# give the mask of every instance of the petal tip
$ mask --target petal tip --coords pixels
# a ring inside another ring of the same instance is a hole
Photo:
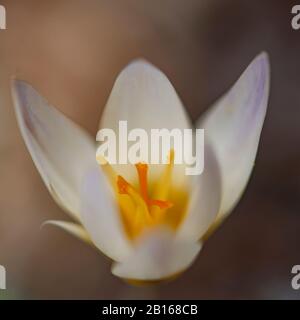
[[[268,80],[270,76],[270,62],[269,55],[265,50],[258,55],[256,57],[253,61],[251,65],[255,68],[256,68],[263,71],[265,81],[266,80]]]
[[[28,88],[33,89],[31,85],[25,81],[23,80],[18,79],[14,77],[12,77],[11,80],[11,85],[13,93],[17,93],[18,94],[22,93],[23,90],[28,89]]]
[[[13,100],[13,104],[15,109],[17,113],[17,118],[20,122],[21,119],[25,117],[24,111],[21,110],[28,109],[27,101],[28,99],[28,95],[31,94],[32,96],[36,96],[38,94],[35,90],[30,84],[23,80],[18,79],[12,76],[11,81],[11,92]],[[22,117],[19,116],[19,111],[22,115]]]
[[[268,62],[269,62],[269,56],[268,52],[264,51],[263,51],[257,55],[256,58],[257,59],[262,60]]]
[[[130,68],[143,68],[147,67],[151,66],[149,67],[154,67],[148,60],[142,57],[134,59],[132,61],[128,63],[128,64],[125,68],[125,69]]]
[[[158,75],[159,74],[165,76],[163,72],[153,64],[144,58],[138,58],[133,60],[124,68],[120,74],[121,77],[124,74],[130,75],[130,77],[135,77],[143,75],[147,75],[148,77],[154,74]]]

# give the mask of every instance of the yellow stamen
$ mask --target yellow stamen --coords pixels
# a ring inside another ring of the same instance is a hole
[[[135,165],[138,173],[139,181],[141,196],[143,197],[144,201],[148,203],[149,199],[148,198],[148,183],[147,179],[148,171],[148,165],[143,163],[139,163]]]
[[[170,201],[158,200],[153,199],[149,199],[148,194],[148,181],[147,177],[148,173],[148,165],[143,163],[139,163],[135,165],[138,173],[139,179],[140,192],[142,197],[148,206],[149,207],[153,206],[157,206],[160,209],[167,209],[172,207],[173,205]]]
[[[172,179],[172,174],[174,166],[174,150],[172,149],[169,154],[169,162],[166,166],[164,171],[158,183],[155,187],[154,197],[159,199],[166,200],[169,195]],[[151,210],[151,215],[157,216],[156,215],[160,213],[159,212],[158,208],[154,206]]]
[[[139,208],[144,215],[144,216],[148,216],[150,214],[149,213],[147,205],[139,193],[121,176],[118,176],[117,181],[117,183],[120,195],[121,194],[125,194],[129,195],[134,202],[137,207],[139,207]]]
[[[121,176],[117,176],[117,186],[119,195],[123,196],[129,196],[133,202],[135,206],[135,210],[131,213],[131,217],[128,216],[128,211],[126,210],[124,219],[126,226],[126,230],[128,231],[130,238],[135,239],[146,227],[150,227],[154,225],[159,223],[161,217],[156,218],[150,214],[150,210],[153,206],[157,208],[158,212],[164,210],[171,208],[173,205],[170,201],[153,199],[150,199],[148,193],[148,181],[147,177],[148,173],[148,165],[143,163],[137,163],[136,168],[138,173],[139,183],[139,192],[129,183]]]
[[[135,206],[131,198],[129,197],[123,196],[119,193],[118,192],[117,179],[117,175],[113,168],[112,167],[104,157],[100,155],[97,155],[97,160],[99,164],[101,169],[107,178],[110,182],[115,192],[117,199],[117,201],[120,207],[124,221],[128,221],[133,218],[132,217],[132,212],[135,211]]]
[[[146,225],[150,225],[151,221],[147,205],[139,193],[122,177],[118,175],[117,182],[118,187],[119,191],[119,194],[123,195],[127,195],[131,198],[135,205],[135,210],[131,212],[131,217],[125,216],[125,220],[126,228],[131,239],[133,239],[140,235]]]
[[[186,210],[187,196],[185,192],[172,188],[172,176],[174,164],[174,151],[171,150],[169,156],[169,162],[166,166],[164,171],[157,184],[152,185],[151,189],[149,188],[148,173],[149,168],[147,164],[138,162],[135,166],[138,174],[138,185],[132,185],[121,176],[117,174],[109,163],[103,158],[97,157],[97,161],[101,164],[101,168],[111,183],[116,193],[117,201],[119,205],[121,218],[126,232],[130,240],[135,241],[147,228],[151,228],[160,225],[167,225],[175,230],[181,222]],[[172,208],[174,203],[176,203],[176,207]]]

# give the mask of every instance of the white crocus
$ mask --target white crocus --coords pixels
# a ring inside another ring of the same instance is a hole
[[[75,222],[49,221],[94,246],[114,261],[112,268],[113,274],[124,279],[142,281],[153,281],[171,277],[185,270],[195,259],[201,248],[203,242],[214,228],[228,215],[241,197],[250,176],[254,163],[267,106],[269,91],[269,64],[267,55],[263,53],[254,60],[231,89],[196,123],[196,128],[205,128],[205,165],[203,174],[192,178],[185,175],[181,167],[170,162],[165,168],[140,164],[135,167],[131,165],[112,166],[108,163],[100,167],[96,161],[96,141],[82,129],[51,106],[29,85],[16,79],[13,84],[13,96],[18,123],[23,137],[34,162],[48,189],[57,203],[74,218]],[[182,129],[192,127],[184,108],[171,84],[163,73],[145,61],[139,60],[133,62],[122,71],[116,81],[101,120],[101,128],[113,128],[117,133],[119,120],[128,120],[128,128],[142,128],[148,131],[153,128]],[[162,206],[155,205],[151,206],[143,197],[143,186],[138,187],[139,182],[145,183],[144,187],[153,199],[160,199]],[[143,174],[148,175],[150,179],[141,181]]]

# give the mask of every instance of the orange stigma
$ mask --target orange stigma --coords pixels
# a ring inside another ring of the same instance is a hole
[[[117,183],[118,189],[120,194],[128,194],[128,189],[130,185],[129,184],[122,176],[118,176],[117,179]]]
[[[162,209],[168,209],[174,206],[172,202],[166,200],[162,200],[150,199],[148,195],[148,165],[144,163],[139,163],[135,165],[137,170],[139,181],[139,192],[135,190],[133,186],[132,186],[121,176],[117,176],[117,182],[118,190],[120,194],[126,194],[130,196],[136,197],[138,193],[143,200],[147,206],[150,213],[150,206],[156,206]]]
[[[121,219],[127,236],[132,241],[138,239],[146,230],[160,226],[167,226],[172,230],[176,230],[182,221],[186,212],[188,201],[188,194],[183,190],[178,190],[173,184],[172,179],[174,164],[174,150],[170,150],[169,157],[169,161],[160,173],[160,175],[151,181],[148,180],[149,168],[148,164],[142,163],[137,163],[135,167],[137,171],[137,178],[133,184],[129,183],[123,176],[117,174],[112,167],[106,160],[99,157],[96,159],[101,163],[101,168],[109,180],[115,192],[117,203],[119,206]]]

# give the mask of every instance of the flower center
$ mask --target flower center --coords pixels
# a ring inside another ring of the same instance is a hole
[[[138,172],[140,188],[139,192],[126,181],[122,176],[118,176],[117,181],[118,189],[120,194],[125,194],[129,195],[137,207],[141,206],[141,209],[146,209],[147,214],[151,216],[151,207],[156,206],[162,209],[167,209],[172,207],[174,205],[170,201],[162,200],[150,199],[148,196],[148,188],[147,177],[148,165],[141,163],[136,164],[136,168]]]
[[[149,167],[146,163],[137,163],[135,166],[138,176],[138,182],[137,186],[130,183],[121,176],[116,174],[112,168],[107,162],[103,165],[104,161],[101,158],[102,168],[110,180],[114,188],[120,210],[121,217],[126,233],[130,240],[134,240],[146,230],[161,225],[166,225],[175,230],[183,219],[187,203],[187,193],[182,191],[177,190],[172,185],[172,178],[174,163],[174,151],[171,150],[169,156],[169,162],[165,167],[160,177],[151,187],[148,181]]]

